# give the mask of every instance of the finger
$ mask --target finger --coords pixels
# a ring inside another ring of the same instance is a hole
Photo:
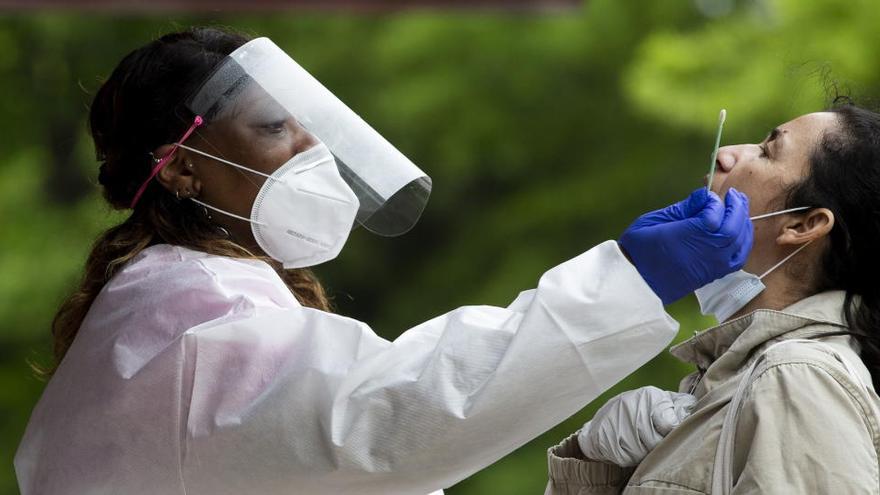
[[[682,200],[667,207],[662,210],[668,221],[675,221],[693,217],[699,212],[708,200],[707,192],[705,187],[692,191],[690,195]]]
[[[651,420],[653,431],[663,437],[673,430],[678,424],[678,419],[675,410],[674,404],[668,394],[665,398],[654,405],[654,409],[651,415]]]
[[[652,211],[648,212],[638,217],[626,230],[637,229],[665,223],[669,221],[667,213],[662,209]]]
[[[723,236],[728,238],[732,241],[737,239],[741,231],[746,228],[750,228],[751,224],[749,218],[749,209],[748,198],[742,193],[732,188],[728,192],[725,199],[725,211],[724,218],[718,233]]]
[[[722,226],[725,216],[725,206],[716,194],[712,193],[707,196],[707,200],[700,211],[695,214],[695,216],[703,230],[710,232],[717,232]]]
[[[737,249],[731,257],[729,263],[732,270],[738,270],[743,267],[748,258],[753,245],[753,238],[754,234],[751,220],[748,220],[748,224],[741,231],[739,236],[735,242]]]
[[[658,210],[662,215],[665,221],[676,221],[687,218],[686,212],[688,211],[688,203],[692,200],[688,197],[665,208]]]
[[[693,191],[685,200],[680,203],[682,206],[681,215],[681,219],[693,217],[699,213],[710,200],[712,196],[717,197],[714,192],[709,192],[704,186]]]
[[[672,398],[677,418],[677,423],[680,424],[685,418],[691,414],[697,402],[697,398],[693,395],[686,393],[672,393]]]
[[[690,394],[673,392],[667,392],[668,407],[658,410],[659,415],[655,418],[655,428],[661,435],[665,436],[680,425],[691,413],[697,401],[696,397]]]

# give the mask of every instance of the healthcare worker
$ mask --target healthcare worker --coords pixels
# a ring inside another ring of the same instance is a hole
[[[546,272],[535,289],[523,292],[507,307],[465,306],[418,325],[391,342],[378,337],[365,323],[330,313],[321,286],[306,268],[335,258],[355,223],[381,235],[401,235],[418,219],[431,189],[430,179],[267,38],[248,39],[216,29],[196,29],[164,36],[126,56],[95,96],[89,121],[101,165],[99,181],[111,206],[131,209],[131,216],[96,240],[81,286],[60,309],[53,324],[58,365],[32,415],[14,463],[22,494],[262,494],[289,493],[426,494],[449,486],[492,463],[566,418],[662,350],[676,333],[677,325],[662,306],[742,266],[752,243],[746,196],[732,190],[723,201],[701,188],[679,204],[640,217],[617,242],[608,241]]]

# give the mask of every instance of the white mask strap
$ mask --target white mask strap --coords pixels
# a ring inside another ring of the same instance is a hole
[[[813,240],[810,240],[770,268],[757,278],[762,279],[775,270],[780,266],[797,254],[813,242]]]
[[[254,174],[276,181],[283,182],[283,180],[272,176],[249,168],[210,154],[202,151],[179,143],[174,143],[179,147],[223,163]]]
[[[803,206],[805,207],[797,207],[779,211],[758,215],[750,218],[752,221],[771,217],[775,216],[803,210],[811,209],[813,207],[809,207]]]
[[[192,201],[204,207],[228,216],[234,218],[250,223],[266,227],[267,225],[264,223],[255,221],[251,219],[237,215],[215,207],[194,198],[187,198]]]

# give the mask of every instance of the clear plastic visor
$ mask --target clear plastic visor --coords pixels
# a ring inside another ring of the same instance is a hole
[[[308,149],[320,139],[333,153],[340,174],[358,197],[360,205],[356,221],[374,234],[393,236],[405,233],[417,222],[429,198],[431,187],[430,178],[269,39],[258,38],[240,47],[222,62],[187,102],[188,109],[206,120],[206,130],[214,127],[218,131],[205,133],[222,142],[209,143],[206,152],[214,154],[225,148],[236,148],[219,156],[256,170],[271,173],[297,153]]]

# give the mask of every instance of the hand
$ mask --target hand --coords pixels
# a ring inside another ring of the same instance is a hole
[[[578,435],[578,442],[583,454],[590,460],[611,463],[622,467],[635,466],[669,433],[680,424],[690,413],[696,401],[695,397],[689,394],[670,392],[650,386],[626,392],[613,398],[600,408],[591,421],[587,422]]]
[[[707,192],[705,187],[693,192],[687,199],[663,209],[650,212],[640,217],[628,227],[619,240],[620,247],[664,305],[673,302],[707,284],[743,267],[753,244],[753,230],[749,214],[748,198],[742,193],[732,188],[728,192],[723,204],[714,192]]]

